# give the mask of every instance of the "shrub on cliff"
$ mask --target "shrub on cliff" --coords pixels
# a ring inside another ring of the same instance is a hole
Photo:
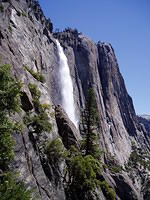
[[[20,94],[20,90],[22,86],[21,82],[19,81],[14,80],[11,75],[10,70],[10,65],[6,64],[2,66],[0,66],[0,100],[0,112],[7,112],[9,114],[20,111],[20,104],[19,97],[21,93]]]
[[[49,109],[49,105],[47,104],[41,104],[39,100],[40,96],[41,96],[41,92],[40,92],[35,84],[31,84],[30,82],[29,87],[29,89],[31,93],[33,100],[33,102],[36,114],[32,115],[32,113],[27,113],[27,114],[24,119],[24,121],[27,126],[28,127],[32,126],[34,130],[35,133],[40,134],[44,131],[49,132],[51,131],[51,123],[49,122],[49,118],[47,113],[46,110]]]
[[[102,190],[102,191],[107,199],[108,200],[115,200],[115,193],[113,189],[111,188],[110,187],[106,181],[102,181],[100,182],[100,186]]]
[[[99,183],[98,177],[100,177],[100,165],[98,161],[90,155],[86,155],[85,157],[81,155],[77,155],[67,159],[68,171],[69,178],[68,183],[68,194],[72,200],[76,199],[77,196],[80,199],[86,199],[86,196],[91,194],[92,191],[98,187]]]
[[[26,66],[25,65],[23,66],[25,70],[26,70],[37,80],[43,83],[45,83],[45,79],[43,75],[39,72],[35,72],[31,69],[30,69]],[[23,16],[23,13],[22,14]]]
[[[17,178],[14,173],[15,172],[10,172],[9,165],[12,160],[13,160],[14,154],[14,142],[11,136],[11,134],[15,131],[21,131],[18,122],[14,121],[12,115],[21,110],[19,96],[20,98],[20,91],[22,84],[18,81],[17,81],[11,76],[10,67],[9,65],[3,65],[1,66],[0,67],[0,199],[3,200],[27,200],[31,199],[31,194],[27,189],[24,184],[23,182],[24,181],[18,182]]]
[[[66,180],[67,186],[66,193],[69,200],[82,199],[86,200],[90,198],[94,190],[99,187],[100,183],[101,173],[100,162],[91,155],[87,155],[83,154],[80,150],[77,149],[73,146],[72,145],[68,151],[67,150],[66,157],[67,169],[66,178],[67,176]]]
[[[62,142],[60,138],[55,138],[55,139],[51,141],[47,141],[47,142],[45,146],[45,153],[46,153],[50,163],[54,164],[54,165],[58,163],[64,158],[64,148]]]
[[[23,181],[17,181],[17,175],[12,172],[8,172],[0,175],[0,199],[3,200],[30,200],[32,196],[31,193],[32,192],[28,190]]]
[[[5,116],[0,113],[0,169],[4,170],[8,165],[13,158],[14,156],[14,142],[11,136],[11,134],[13,130],[13,126],[12,122],[9,121],[8,117]]]
[[[5,169],[11,160],[13,159],[14,153],[13,148],[14,150],[14,144],[13,140],[11,136],[12,132],[18,130],[18,123],[13,121],[9,119],[9,116],[12,116],[15,112],[19,112],[20,110],[20,102],[19,98],[20,94],[21,84],[19,81],[16,81],[12,78],[10,70],[10,65],[4,65],[0,66],[0,167],[1,169]]]
[[[2,3],[0,6],[0,10],[3,14],[4,12],[4,5]]]

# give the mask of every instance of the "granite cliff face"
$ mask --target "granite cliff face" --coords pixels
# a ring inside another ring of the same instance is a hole
[[[149,148],[139,124],[138,124],[136,116],[131,97],[128,94],[125,86],[124,81],[120,73],[114,51],[110,44],[100,42],[96,44],[92,41],[83,35],[79,34],[75,31],[69,29],[61,33],[55,34],[61,43],[68,58],[69,65],[72,72],[72,76],[75,80],[74,79],[75,91],[75,97],[78,97],[76,101],[77,103],[77,107],[81,108],[84,104],[84,99],[86,99],[88,87],[93,87],[95,93],[98,111],[99,111],[100,135],[100,139],[102,147],[115,156],[118,161],[122,164],[128,159],[131,151],[131,140],[137,142],[142,139],[143,141],[142,145],[145,149]],[[78,87],[76,90],[76,86]]]
[[[22,103],[22,111],[18,118],[22,120],[26,112],[34,109],[33,100],[28,85],[30,82],[36,84],[41,93],[40,102],[47,103],[51,105],[49,116],[52,127],[51,133],[44,132],[38,138],[36,134],[31,135],[25,125],[22,134],[13,135],[15,143],[15,158],[10,167],[20,172],[20,178],[24,180],[29,187],[33,188],[37,197],[42,200],[53,200],[51,199],[65,200],[66,198],[63,180],[65,165],[64,161],[60,163],[57,167],[48,162],[44,149],[45,142],[61,136],[63,143],[66,148],[72,144],[78,146],[81,138],[80,131],[76,129],[60,106],[54,106],[62,103],[62,100],[59,83],[58,68],[59,64],[56,41],[56,37],[62,46],[67,57],[73,83],[75,104],[78,116],[80,118],[80,111],[85,105],[85,101],[87,98],[88,88],[92,87],[95,95],[99,118],[98,142],[100,147],[105,153],[102,159],[107,163],[109,159],[113,157],[114,163],[118,164],[124,168],[130,157],[133,143],[139,148],[142,148],[145,152],[149,152],[149,139],[145,130],[142,125],[138,122],[135,112],[131,97],[128,94],[122,77],[120,73],[114,51],[111,45],[107,43],[99,42],[96,44],[76,30],[67,29],[62,32],[53,33],[53,26],[50,20],[46,20],[38,3],[33,0],[17,0],[6,1],[2,0],[0,3],[3,8],[0,13],[0,52],[1,62],[11,64],[13,76],[20,79],[23,84],[21,101]],[[114,174],[108,170],[103,172],[103,176],[116,193],[116,199],[126,200],[129,199],[143,199],[143,190],[141,169],[137,168],[131,175],[136,176],[134,182],[129,173],[125,170],[121,173]],[[46,78],[46,83],[42,83],[34,78],[29,70],[40,73]],[[98,191],[98,199],[106,199],[102,191]],[[30,69],[27,70],[22,66],[26,66]],[[146,181],[147,173],[144,177]]]
[[[150,116],[148,115],[142,115],[138,116],[138,119],[140,123],[144,124],[145,128],[148,133],[150,133]]]

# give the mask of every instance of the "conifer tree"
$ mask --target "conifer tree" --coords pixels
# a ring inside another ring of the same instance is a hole
[[[81,124],[82,128],[82,132],[81,130],[84,139],[82,142],[82,150],[84,150],[86,156],[87,155],[91,155],[96,158],[97,158],[100,156],[100,152],[97,143],[96,145],[97,133],[96,133],[98,126],[98,116],[96,104],[95,100],[94,91],[91,87],[88,92],[88,98],[86,104],[86,106],[82,113],[82,120]]]

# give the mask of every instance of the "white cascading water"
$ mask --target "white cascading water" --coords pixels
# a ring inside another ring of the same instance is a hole
[[[67,58],[63,51],[63,49],[60,44],[58,40],[56,40],[57,47],[59,58],[59,67],[60,83],[62,99],[62,105],[64,109],[68,115],[70,119],[75,125],[77,128],[78,126],[78,121],[76,117],[75,110],[74,100],[73,93],[73,85],[70,73],[70,70],[68,64]]]

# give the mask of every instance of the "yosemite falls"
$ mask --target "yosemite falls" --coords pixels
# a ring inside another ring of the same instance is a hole
[[[68,115],[71,121],[74,123],[77,128],[78,125],[78,121],[75,113],[75,109],[73,93],[73,85],[70,73],[70,70],[68,64],[67,58],[63,51],[63,49],[57,39],[56,42],[58,51],[59,61],[59,70],[60,84],[62,99],[62,105],[64,109]]]

